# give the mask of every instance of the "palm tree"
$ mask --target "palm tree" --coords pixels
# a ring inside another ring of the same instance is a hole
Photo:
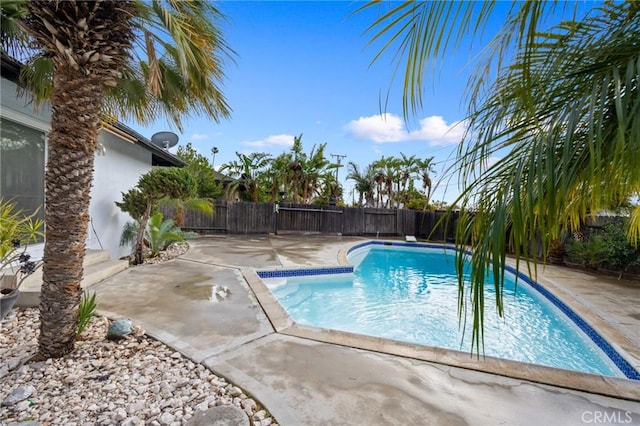
[[[415,164],[418,171],[419,171],[422,182],[422,187],[425,194],[426,202],[426,206],[428,207],[432,191],[432,185],[431,174],[435,172],[433,164],[434,157],[428,157],[424,159],[417,159]]]
[[[347,164],[348,170],[347,179],[355,181],[355,190],[359,193],[358,206],[363,207],[366,205],[370,206],[374,203],[372,202],[373,192],[374,178],[372,165],[368,165],[365,169],[361,171],[358,165],[352,161]],[[362,203],[366,200],[366,204]]]
[[[204,113],[216,121],[229,115],[229,108],[219,88],[224,60],[229,52],[217,26],[221,16],[213,4],[206,2],[155,2],[98,0],[92,1],[18,1],[1,3],[3,50],[16,53],[17,58],[26,62],[21,78],[38,100],[50,97],[52,109],[51,131],[48,136],[45,207],[46,228],[40,314],[39,357],[59,357],[73,351],[80,299],[91,184],[93,179],[93,163],[101,120],[103,116],[132,118],[146,123],[167,116],[180,128],[182,115]],[[135,55],[139,52],[148,54],[145,58]]]
[[[385,181],[385,174],[380,168],[377,161],[372,164],[375,171],[374,180],[375,187],[376,191],[376,198],[375,205],[378,209],[382,206],[383,188]]]
[[[530,253],[529,241],[540,235],[545,256],[556,238],[576,227],[585,216],[612,202],[614,198],[636,193],[640,187],[640,100],[638,92],[640,77],[640,51],[636,43],[640,36],[640,2],[599,2],[582,15],[558,2],[523,1],[513,3],[504,23],[487,50],[489,54],[469,83],[469,130],[459,148],[458,161],[463,186],[460,198],[455,203],[463,207],[456,235],[457,245],[470,244],[472,248],[470,285],[462,280],[463,257],[457,261],[460,274],[459,311],[462,316],[469,300],[473,314],[473,346],[481,347],[484,316],[484,281],[490,270],[494,281],[498,313],[503,313],[502,285],[507,246],[513,247],[517,258],[529,261],[536,253]],[[374,39],[400,40],[399,60],[404,62],[405,83],[403,95],[405,118],[421,109],[426,65],[445,52],[452,41],[457,41],[486,24],[492,14],[494,3],[434,2],[408,2],[391,6],[371,27]],[[628,235],[631,242],[637,242],[640,232],[640,206],[632,211]],[[550,13],[563,13],[568,20],[554,26],[540,29]],[[495,164],[490,158],[499,154],[505,156]],[[384,48],[398,46],[389,41]],[[507,54],[515,59],[507,62]]]
[[[267,166],[271,163],[272,159],[268,153],[252,153],[248,155],[236,151],[236,155],[239,161],[233,161],[222,165],[220,169],[221,172],[226,170],[234,180],[229,186],[228,191],[229,194],[234,194],[238,192],[245,195],[248,199],[254,202],[258,202],[260,193],[259,189],[260,185],[259,181]]]
[[[404,205],[406,205],[407,201],[406,187],[416,169],[417,160],[415,155],[408,156],[401,152],[401,157],[399,160],[400,165],[399,186],[401,185],[402,189],[398,188],[399,195],[397,201],[397,206],[399,209],[401,198]]]
[[[303,188],[302,186],[303,194],[302,198],[304,204],[309,204],[317,193],[321,186],[326,181],[326,177],[331,163],[327,160],[324,154],[326,143],[319,145],[317,151],[315,145],[313,146],[309,155],[305,157],[306,161],[303,162],[302,166]]]
[[[394,186],[400,175],[399,166],[400,168],[400,163],[398,159],[394,157],[384,157],[374,162],[374,167],[378,170],[378,174],[376,175],[375,180],[379,187],[378,191],[380,196],[384,193],[387,197],[384,205],[385,208],[393,208]]]

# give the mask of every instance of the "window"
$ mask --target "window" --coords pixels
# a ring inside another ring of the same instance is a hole
[[[17,204],[17,208],[33,213],[39,207],[38,217],[43,218],[45,157],[45,133],[0,117],[0,197],[5,201],[10,200]]]

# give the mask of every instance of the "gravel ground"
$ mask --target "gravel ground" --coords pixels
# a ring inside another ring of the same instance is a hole
[[[67,357],[31,363],[27,360],[36,353],[39,322],[37,309],[12,309],[0,325],[0,426],[19,422],[35,421],[43,425],[155,425],[181,425],[186,423],[196,411],[223,405],[230,405],[243,409],[254,426],[277,425],[268,412],[239,388],[214,374],[201,364],[197,364],[147,335],[139,328],[126,339],[115,341],[105,339],[109,321],[103,317],[94,317],[76,344],[76,350]],[[167,260],[186,252],[188,244],[173,244],[160,258],[152,259],[150,263]]]
[[[39,322],[37,309],[13,309],[0,324],[2,331],[0,335],[0,424],[21,421],[35,421],[50,425],[182,425],[197,411],[220,405],[233,405],[244,410],[251,420],[252,425],[275,425],[269,414],[239,388],[214,374],[202,365],[195,363],[161,343],[147,336],[139,328],[131,337],[118,341],[105,340],[108,320],[102,317],[93,318],[72,354],[67,357],[20,365],[36,351]],[[11,399],[7,396],[22,392],[27,397],[10,405]]]

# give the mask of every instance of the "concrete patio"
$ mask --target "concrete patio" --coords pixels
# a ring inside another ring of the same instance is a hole
[[[602,380],[603,388],[610,396],[542,384],[535,377],[525,380],[423,360],[419,357],[391,355],[383,351],[352,348],[339,339],[327,344],[320,331],[297,327],[284,317],[267,316],[259,298],[247,281],[251,281],[253,268],[336,265],[340,251],[364,239],[358,238],[314,236],[231,236],[223,235],[196,239],[190,242],[191,248],[185,255],[168,263],[130,268],[91,287],[98,293],[100,313],[113,317],[129,317],[157,338],[236,383],[260,401],[282,425],[425,425],[505,424],[514,425],[574,425],[598,423],[597,419],[616,419],[619,424],[640,424],[640,387],[637,382],[623,379]],[[614,346],[623,351],[636,368],[640,368],[640,284],[600,278],[573,270],[549,267],[539,271],[539,281],[552,290],[600,331]],[[213,285],[228,287],[232,295],[218,303],[211,291]],[[565,373],[569,381],[574,373]]]

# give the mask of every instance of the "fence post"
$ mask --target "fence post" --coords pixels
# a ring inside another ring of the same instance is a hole
[[[229,220],[231,211],[234,207],[233,202],[227,201],[226,206],[227,206],[225,216],[225,228],[227,228],[228,232],[233,233],[236,231],[230,228]]]
[[[274,217],[273,221],[274,227],[274,234],[277,235],[278,233],[278,219],[279,209],[279,205],[278,201],[275,201],[273,209],[273,213]]]

